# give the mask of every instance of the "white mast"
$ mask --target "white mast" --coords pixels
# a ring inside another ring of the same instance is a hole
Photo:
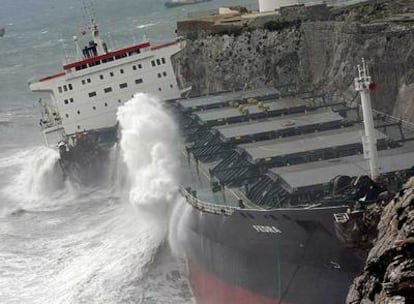
[[[375,85],[372,81],[371,77],[369,73],[368,67],[364,59],[362,59],[362,66],[360,65],[357,66],[359,75],[355,80],[355,90],[360,92],[361,101],[365,133],[365,136],[363,136],[363,140],[364,154],[366,159],[368,159],[369,163],[371,179],[374,179],[379,176],[378,158],[377,147],[377,139],[375,135],[375,131],[371,104],[370,89]]]
[[[85,14],[86,17],[90,23],[89,28],[91,32],[93,40],[94,44],[95,42],[96,50],[98,55],[101,55],[106,53],[106,49],[102,40],[100,37],[99,28],[95,20],[92,3],[87,3],[85,2],[87,1],[83,2],[83,7]]]

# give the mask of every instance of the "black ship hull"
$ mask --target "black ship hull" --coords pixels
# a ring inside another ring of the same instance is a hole
[[[337,207],[317,209],[290,209],[266,211],[236,210],[230,215],[209,213],[189,205],[190,210],[184,219],[185,234],[182,238],[183,245],[189,268],[189,278],[197,304],[227,304],[231,303],[248,304],[258,303],[262,304],[291,303],[297,304],[304,303],[344,303],[349,285],[362,264],[362,260],[349,252],[339,242],[335,234],[333,214],[344,211],[344,207]]]
[[[60,157],[60,165],[66,177],[81,184],[92,184],[99,183],[108,176],[111,157],[111,151],[115,152],[114,147],[118,140],[118,127],[116,127],[90,131],[77,134],[71,136],[71,144],[67,143],[62,143],[58,145]]]

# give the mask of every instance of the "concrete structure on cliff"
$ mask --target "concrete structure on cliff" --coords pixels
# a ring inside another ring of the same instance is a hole
[[[259,11],[262,12],[273,11],[277,9],[280,9],[280,7],[287,6],[296,5],[301,4],[301,1],[297,0],[259,0]]]

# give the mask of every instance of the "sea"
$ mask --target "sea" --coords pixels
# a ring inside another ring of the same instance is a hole
[[[0,5],[0,26],[5,28],[5,35],[0,38],[0,304],[90,303],[194,303],[186,277],[185,264],[171,249],[170,228],[177,221],[171,215],[180,198],[176,191],[179,184],[179,170],[176,123],[152,97],[140,94],[120,108],[117,115],[121,130],[121,139],[110,155],[107,174],[94,183],[82,184],[64,176],[59,165],[59,156],[55,149],[45,147],[39,129],[40,110],[37,101],[44,96],[30,92],[28,84],[35,79],[60,72],[62,63],[70,61],[75,53],[74,36],[81,36],[88,26],[87,15],[92,15],[100,26],[102,35],[111,49],[139,42],[146,38],[155,43],[174,39],[176,21],[183,19],[189,14],[231,5],[256,5],[247,0],[215,0],[197,5],[166,9],[163,0],[71,0],[1,0]],[[89,7],[89,13],[85,14],[84,6]]]

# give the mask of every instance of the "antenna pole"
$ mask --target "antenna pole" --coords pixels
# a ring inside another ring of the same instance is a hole
[[[355,80],[355,90],[360,93],[365,133],[363,137],[363,144],[365,159],[369,160],[369,164],[371,179],[374,179],[379,176],[378,154],[377,149],[377,139],[375,134],[375,130],[372,110],[371,103],[370,89],[376,85],[373,83],[369,72],[368,67],[364,59],[362,59],[362,66],[360,65],[357,66],[358,70],[358,76]]]

